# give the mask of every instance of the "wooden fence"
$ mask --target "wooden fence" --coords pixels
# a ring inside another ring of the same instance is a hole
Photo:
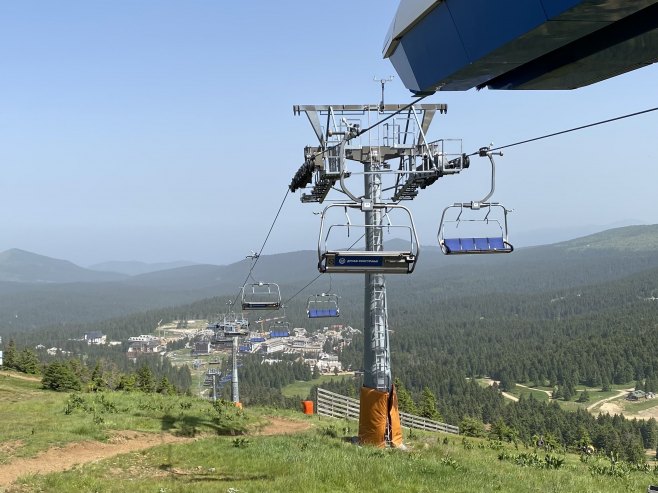
[[[317,414],[337,418],[359,420],[359,400],[318,388],[316,406]],[[459,434],[459,427],[435,421],[422,417],[400,412],[401,425],[406,428],[412,428],[430,431],[437,431],[455,434]]]

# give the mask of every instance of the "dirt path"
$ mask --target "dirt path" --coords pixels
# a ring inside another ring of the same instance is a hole
[[[0,491],[21,476],[29,474],[44,474],[63,471],[69,469],[77,464],[89,463],[117,455],[144,449],[163,444],[194,440],[186,437],[178,437],[168,434],[151,434],[128,431],[123,431],[112,437],[108,443],[91,441],[73,443],[61,448],[52,448],[33,458],[18,459],[6,465],[0,465]]]
[[[612,396],[595,402],[585,408],[588,412],[592,412],[595,407],[600,405],[599,413],[621,414],[621,407],[615,404],[608,402],[622,397],[622,396],[635,389],[627,389],[621,390],[616,394]]]
[[[299,433],[307,430],[311,428],[311,423],[304,421],[294,421],[272,416],[268,416],[266,419],[270,422],[253,435],[264,436],[283,435]]]
[[[2,377],[17,378],[17,379],[30,381],[37,382],[41,382],[42,379],[40,377],[31,375],[18,373],[10,371],[6,372],[4,372],[0,373],[1,378]]]
[[[501,394],[506,398],[515,402],[519,402],[519,398],[509,393],[502,391],[501,390]],[[490,386],[493,386],[494,382],[496,384],[500,383],[488,378],[486,378],[482,380]]]
[[[643,410],[637,411],[634,415],[620,405],[611,401],[617,399],[634,390],[633,388],[630,388],[619,391],[616,395],[613,396],[594,403],[587,408],[588,411],[592,412],[596,406],[601,405],[596,410],[599,414],[606,413],[612,415],[616,414],[620,415],[623,414],[628,420],[636,419],[641,420],[658,419],[658,405]]]
[[[501,394],[506,398],[515,402],[519,402],[519,398],[513,395],[506,392],[501,391]]]
[[[195,439],[186,437],[178,437],[168,434],[153,434],[128,431],[122,431],[113,436],[107,443],[91,441],[73,443],[62,447],[52,448],[33,458],[17,459],[8,464],[0,465],[0,492],[17,479],[22,476],[29,474],[45,474],[64,471],[76,465],[93,462],[126,453],[137,451],[164,444],[187,442]],[[277,417],[267,416],[268,424],[253,434],[260,436],[268,436],[299,433],[311,428],[311,423],[302,421],[294,421]]]
[[[551,391],[533,388],[528,386],[517,383],[516,385],[520,387],[526,388],[532,390],[546,393],[549,397],[550,400],[552,397],[552,393]]]

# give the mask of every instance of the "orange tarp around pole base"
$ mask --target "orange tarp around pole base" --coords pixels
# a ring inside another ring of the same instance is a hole
[[[361,444],[373,445],[382,448],[386,445],[385,437],[388,411],[388,403],[389,397],[388,392],[370,388],[362,387],[360,391],[359,439]]]
[[[391,445],[394,447],[398,447],[403,446],[403,436],[401,426],[401,422],[398,407],[398,401],[395,386],[393,386],[389,397],[389,408],[388,406],[389,419],[391,430]]]

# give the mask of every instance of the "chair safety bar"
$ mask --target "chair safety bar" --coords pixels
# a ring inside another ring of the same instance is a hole
[[[456,254],[477,254],[510,253],[515,249],[508,240],[507,217],[508,210],[499,203],[478,203],[477,210],[487,210],[486,215],[481,219],[460,219],[465,209],[473,209],[470,203],[457,203],[444,209],[438,231],[438,243],[443,253],[447,255]],[[465,222],[474,223],[480,223],[484,225],[496,224],[500,231],[500,235],[445,237],[445,231],[446,223],[455,223],[457,228],[460,224]],[[446,221],[446,213],[451,209],[459,209],[456,220]],[[498,219],[489,219],[490,212],[499,208],[502,212],[502,222]]]
[[[328,210],[334,207],[363,210],[363,205],[359,203],[336,203],[326,207],[322,213],[321,227],[318,243],[318,270],[323,273],[371,273],[376,272],[396,274],[408,274],[413,272],[419,255],[419,248],[417,235],[412,215],[408,208],[397,204],[369,204],[370,210],[379,210],[382,215],[387,215],[390,210],[400,209],[405,212],[409,219],[408,225],[377,224],[354,224],[348,220],[346,224],[335,224],[328,227],[325,235],[325,223]],[[327,248],[327,240],[332,232],[338,228],[357,229],[362,228],[368,235],[368,231],[378,231],[394,229],[403,230],[409,235],[409,250],[381,251],[343,249],[339,250]]]
[[[252,284],[245,284],[242,288],[242,299],[241,304],[243,310],[278,310],[281,306],[281,296],[279,286],[275,283],[266,283],[261,282]]]
[[[309,297],[307,305],[307,312],[308,318],[318,318],[339,317],[340,313],[337,301],[337,295],[333,294],[322,293]]]

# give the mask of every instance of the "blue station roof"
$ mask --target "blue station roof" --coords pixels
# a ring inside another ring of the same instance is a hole
[[[594,83],[658,61],[658,0],[402,0],[386,37],[383,54],[389,59],[406,87],[414,93],[430,93],[436,91],[456,91],[487,87],[494,89],[573,89]]]

